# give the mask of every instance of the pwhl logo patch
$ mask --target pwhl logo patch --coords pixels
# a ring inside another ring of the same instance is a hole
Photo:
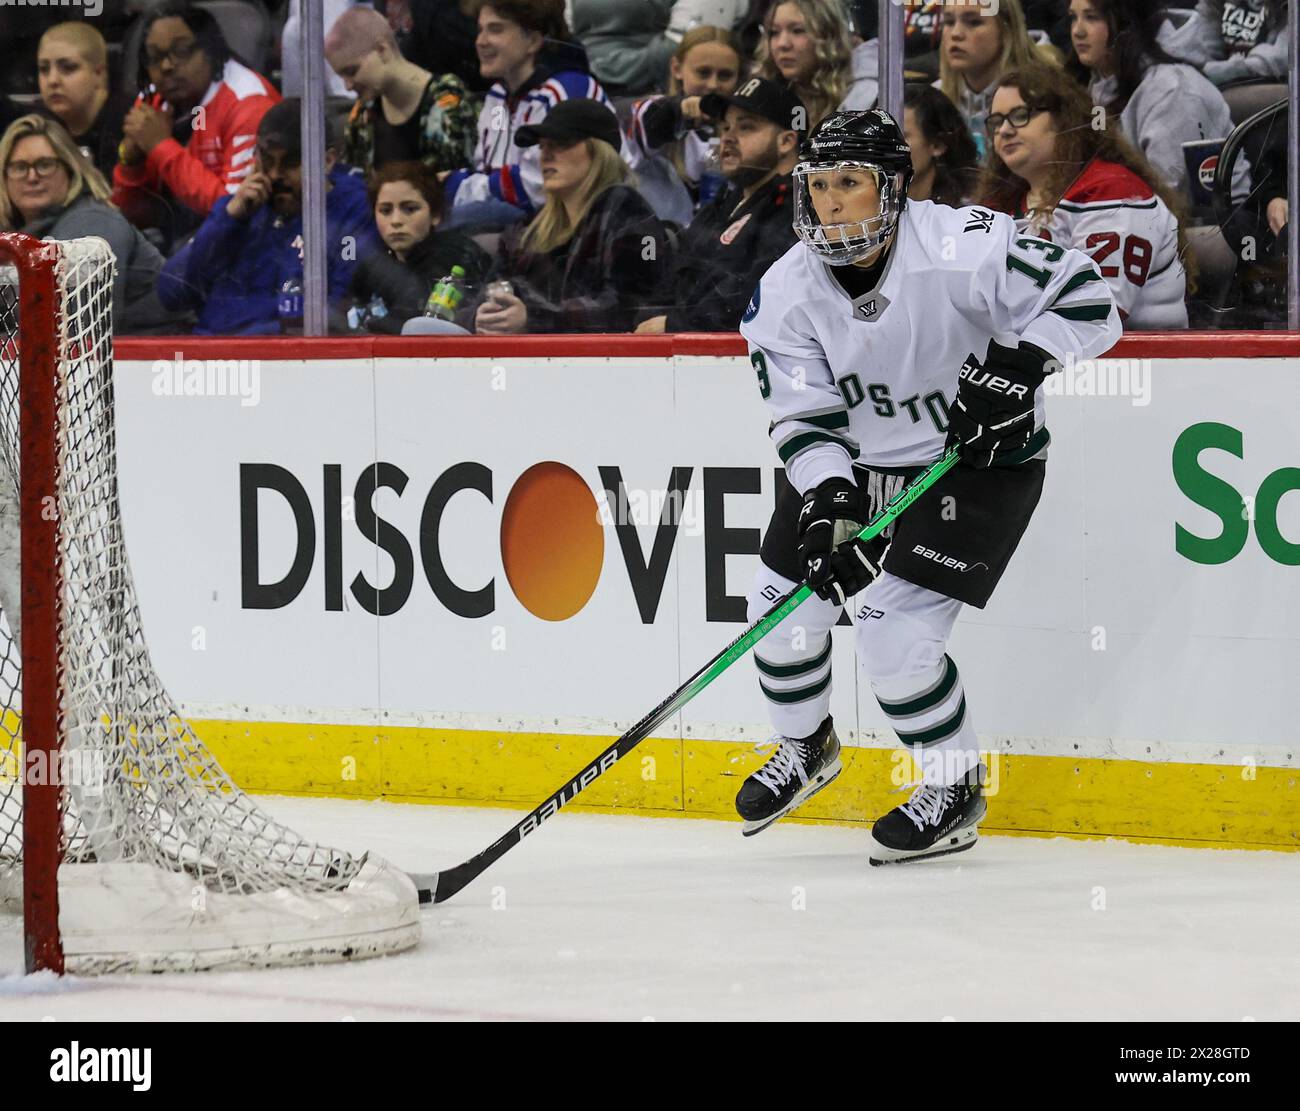
[[[306,587],[319,567],[322,591],[314,596],[327,612],[345,610],[345,589],[365,611],[384,617],[427,601],[424,586],[444,609],[463,618],[487,617],[497,609],[495,568],[453,575],[445,557],[458,534],[442,527],[448,505],[458,495],[480,498],[499,508],[500,568],[518,603],[541,620],[568,620],[587,606],[605,570],[607,538],[616,542],[641,622],[653,624],[680,533],[703,536],[706,620],[745,622],[745,598],[726,593],[726,558],[758,555],[761,533],[759,528],[726,527],[725,511],[731,498],[733,515],[740,495],[761,496],[762,475],[758,467],[673,467],[662,491],[628,491],[619,465],[597,466],[602,488],[597,492],[575,469],[559,461],[545,461],[525,469],[499,500],[493,470],[477,461],[454,464],[436,477],[421,496],[406,471],[389,461],[363,467],[346,499],[341,464],[325,464],[314,483],[275,463],[245,463],[240,465],[240,534],[241,600],[243,609],[277,609],[293,604],[316,604]],[[392,572],[381,582],[375,566],[384,566],[375,552],[345,568],[344,529],[353,529],[386,556]],[[418,504],[418,525],[407,531],[379,514],[374,504],[381,490],[398,497],[409,519]],[[292,558],[263,537],[286,520],[292,522]],[[777,494],[786,478],[779,468],[773,472]],[[456,567],[465,566],[463,538]],[[653,529],[648,552],[641,537]],[[765,520],[772,503],[765,500],[761,511]]]

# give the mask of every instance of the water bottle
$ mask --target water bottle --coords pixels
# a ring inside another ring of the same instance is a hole
[[[291,277],[281,285],[277,300],[277,312],[279,319],[281,334],[301,334],[303,327],[303,285],[300,277]]]
[[[698,191],[697,210],[711,204],[726,188],[727,180],[721,172],[717,138],[710,142],[709,154],[702,167],[697,187]]]
[[[448,321],[453,321],[457,311],[464,299],[467,287],[466,272],[463,267],[454,264],[450,274],[441,279],[434,287],[427,301],[424,315]]]

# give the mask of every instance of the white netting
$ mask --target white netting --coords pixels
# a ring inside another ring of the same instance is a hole
[[[93,239],[61,243],[62,353],[57,370],[59,469],[57,488],[62,594],[62,731],[65,751],[59,770],[72,783],[63,791],[63,865],[60,870],[61,931],[71,967],[77,950],[103,951],[82,968],[165,967],[189,968],[348,957],[405,948],[419,937],[418,911],[411,881],[388,866],[307,841],[269,816],[233,783],[178,712],[151,666],[123,539],[117,483],[110,318],[113,259],[103,241]],[[18,646],[18,278],[11,267],[0,270],[0,438],[4,469],[0,477],[0,855],[0,896],[20,886],[22,847],[21,667]],[[166,901],[179,900],[178,937],[157,936]],[[149,903],[149,934],[132,932],[132,900]],[[99,938],[75,937],[74,919]],[[289,922],[270,921],[278,907]]]

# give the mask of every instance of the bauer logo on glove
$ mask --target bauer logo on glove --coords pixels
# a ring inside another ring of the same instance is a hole
[[[988,467],[1023,449],[1034,432],[1035,393],[1047,374],[1051,357],[1040,349],[1024,342],[1015,350],[991,341],[983,364],[972,352],[960,369],[956,398],[950,409],[946,450],[959,445],[962,463],[979,468]]]

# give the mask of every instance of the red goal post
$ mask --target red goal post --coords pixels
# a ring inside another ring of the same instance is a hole
[[[351,959],[400,951],[419,941],[417,890],[408,876],[371,854],[354,854],[306,840],[264,811],[229,778],[180,714],[153,669],[138,608],[122,529],[117,480],[112,320],[113,255],[103,239],[43,242],[14,232],[0,238],[0,587],[0,910],[22,905],[26,969],[89,973],[254,967]]]

